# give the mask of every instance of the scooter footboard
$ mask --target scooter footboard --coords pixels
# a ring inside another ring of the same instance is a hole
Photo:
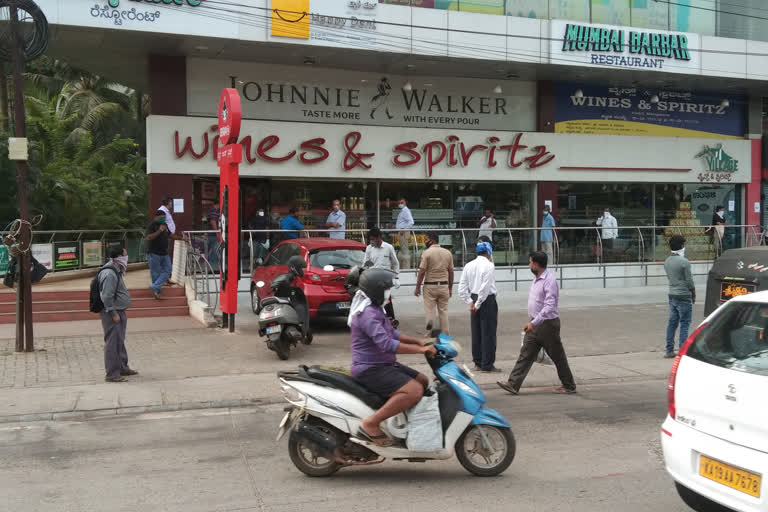
[[[474,417],[472,423],[474,425],[486,425],[507,428],[511,428],[511,426],[507,420],[498,412],[492,409],[483,406]]]

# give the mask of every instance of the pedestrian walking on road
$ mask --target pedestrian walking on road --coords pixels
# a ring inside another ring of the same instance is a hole
[[[498,314],[498,307],[496,299],[495,267],[492,261],[492,248],[490,242],[479,242],[476,247],[477,257],[466,265],[463,269],[458,289],[460,298],[469,306],[471,323],[472,355],[476,370],[484,372],[501,372],[494,366],[496,354]]]
[[[165,212],[161,210],[156,210],[154,221],[149,224],[146,231],[146,237],[149,242],[148,246],[147,259],[150,271],[151,284],[150,288],[155,299],[159,299],[163,285],[167,282],[171,275],[172,271],[172,265],[168,250],[171,235],[168,226],[165,224],[166,216]]]
[[[396,228],[399,230],[398,235],[400,268],[405,269],[410,268],[410,252],[409,245],[411,237],[411,230],[414,225],[414,220],[410,210],[407,205],[407,199],[401,198],[398,205],[400,209],[396,223]]]
[[[419,267],[414,295],[417,297],[421,294],[422,284],[425,315],[427,324],[434,324],[436,308],[442,332],[449,334],[448,304],[451,297],[454,278],[453,256],[450,251],[438,245],[439,236],[435,233],[429,233],[426,238],[427,249],[423,252]]]
[[[130,296],[124,281],[124,276],[127,270],[128,256],[126,250],[120,246],[114,246],[109,249],[109,261],[101,268],[98,275],[99,289],[99,295],[104,306],[99,313],[101,319],[104,335],[104,357],[106,377],[106,382],[124,382],[126,376],[137,375],[137,371],[131,369],[128,364],[128,357],[125,345],[127,318],[125,312],[130,306]]]
[[[395,288],[399,288],[399,272],[400,268],[398,259],[393,246],[388,243],[383,241],[382,234],[378,227],[374,227],[368,232],[369,244],[366,248],[364,259],[364,267],[369,266],[372,268],[380,268],[392,271],[395,275],[393,282]],[[391,299],[384,306],[387,317],[391,319],[395,318],[394,311]]]
[[[685,238],[679,235],[675,235],[670,238],[669,244],[671,252],[670,256],[665,260],[664,267],[668,279],[669,287],[668,293],[669,303],[669,318],[666,335],[666,358],[674,358],[676,354],[674,348],[675,335],[679,324],[680,329],[678,347],[682,346],[688,336],[692,314],[692,307],[696,300],[695,287],[692,275],[690,263],[685,257]]]
[[[325,227],[329,228],[329,237],[333,239],[345,239],[346,219],[346,214],[341,209],[341,202],[337,199],[332,202],[332,211],[329,215],[326,222]]]
[[[562,386],[555,388],[553,392],[570,394],[576,392],[576,386],[560,336],[559,301],[559,291],[556,278],[547,268],[548,258],[544,252],[535,252],[530,255],[529,266],[535,277],[529,292],[528,305],[529,322],[522,328],[525,334],[518,359],[506,382],[501,381],[496,384],[513,395],[518,395],[520,388],[542,347],[556,367]]]
[[[554,248],[553,250],[554,233],[553,229],[556,225],[554,218],[551,213],[551,208],[546,204],[543,211],[542,228],[548,228],[546,229],[542,229],[540,233],[541,249],[548,257],[548,261],[554,265]]]

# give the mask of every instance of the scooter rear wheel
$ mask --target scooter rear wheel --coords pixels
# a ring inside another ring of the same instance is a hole
[[[305,474],[312,477],[322,477],[329,476],[337,472],[341,467],[341,465],[332,460],[318,456],[311,447],[301,442],[290,438],[288,446],[289,456],[295,467]],[[323,431],[327,434],[332,435],[332,430],[321,422],[312,422],[315,427]]]
[[[280,338],[274,342],[274,349],[278,356],[280,360],[285,360],[289,359],[290,353],[290,343],[285,336],[281,336]]]
[[[513,461],[516,451],[516,445],[514,437],[510,429],[484,425],[475,425],[468,428],[456,442],[455,449],[458,460],[466,470],[478,476],[497,476],[507,469]],[[485,439],[490,446],[487,446]]]

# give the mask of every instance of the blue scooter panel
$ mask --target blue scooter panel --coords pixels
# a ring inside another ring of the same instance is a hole
[[[498,412],[492,409],[483,406],[480,411],[474,416],[472,423],[474,425],[486,425],[507,428],[511,428],[511,426],[507,420]]]
[[[487,401],[481,390],[473,380],[454,362],[450,361],[437,370],[441,379],[450,386],[458,395],[461,399],[463,404],[462,411],[472,415],[476,415]]]

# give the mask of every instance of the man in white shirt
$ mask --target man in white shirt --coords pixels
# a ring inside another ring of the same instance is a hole
[[[602,234],[601,234],[603,254],[603,262],[608,261],[613,254],[614,241],[618,236],[618,226],[617,219],[611,215],[610,208],[606,207],[604,210],[604,214],[596,220],[596,225],[602,228]]]
[[[340,208],[340,202],[338,199],[333,201],[332,207],[333,209],[329,215],[326,222],[326,227],[330,229],[329,237],[333,239],[345,239],[346,215]]]
[[[486,237],[491,241],[493,237],[493,233],[492,229],[496,229],[497,225],[491,209],[487,208],[484,211],[484,216],[480,220],[478,237]]]
[[[477,257],[463,268],[458,290],[460,298],[469,306],[471,317],[472,355],[476,370],[489,373],[501,371],[494,366],[496,354],[496,335],[498,319],[498,306],[496,300],[495,267],[492,261],[492,248],[490,242],[478,242],[476,249]]]
[[[176,230],[176,226],[171,213],[172,202],[172,198],[166,197],[161,201],[161,205],[158,209],[163,211],[166,215],[165,223],[168,229],[171,234],[175,234]]]
[[[399,279],[398,279],[400,267],[398,259],[393,246],[383,240],[381,231],[378,227],[374,227],[368,232],[369,240],[369,244],[366,248],[364,260],[364,266],[370,265],[371,268],[381,268],[395,272],[394,287],[399,289]],[[395,318],[392,302],[391,299],[385,306],[385,311],[390,320]]]
[[[399,254],[400,268],[407,269],[410,265],[410,253],[409,246],[411,239],[411,230],[414,225],[414,220],[410,210],[407,206],[407,200],[401,197],[399,204],[400,211],[396,223],[396,227],[399,231],[398,236],[398,240],[400,248]]]

